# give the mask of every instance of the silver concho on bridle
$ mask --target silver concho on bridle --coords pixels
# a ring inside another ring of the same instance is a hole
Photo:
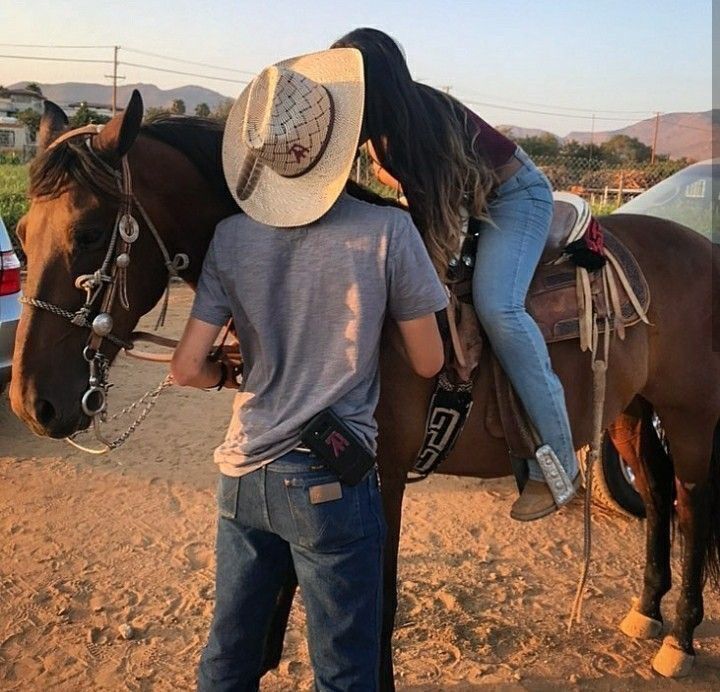
[[[121,217],[118,223],[118,231],[120,236],[126,243],[131,244],[137,240],[139,236],[139,224],[130,213],[124,213]]]

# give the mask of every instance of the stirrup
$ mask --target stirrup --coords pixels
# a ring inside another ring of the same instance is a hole
[[[565,505],[571,500],[576,491],[573,481],[568,475],[551,446],[547,444],[543,444],[535,451],[535,457],[549,488],[558,507]]]

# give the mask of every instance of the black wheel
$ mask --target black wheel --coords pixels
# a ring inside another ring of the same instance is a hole
[[[645,518],[645,508],[642,499],[635,486],[635,477],[632,470],[620,455],[607,434],[603,441],[602,460],[602,473],[605,489],[612,499],[624,512],[639,518]]]

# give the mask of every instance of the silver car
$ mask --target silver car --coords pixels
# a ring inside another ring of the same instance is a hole
[[[628,213],[645,214],[675,221],[695,230],[716,242],[720,241],[720,201],[717,194],[720,189],[720,159],[710,159],[698,163],[692,164],[657,184],[617,209],[615,213]]]
[[[21,295],[20,272],[20,263],[14,250],[7,229],[0,217],[0,392],[10,379],[16,329],[20,316],[21,307],[19,301]]]

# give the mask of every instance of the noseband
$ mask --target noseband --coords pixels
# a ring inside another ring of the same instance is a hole
[[[99,420],[105,421],[107,413],[107,396],[110,385],[108,378],[110,359],[100,351],[104,339],[129,352],[133,347],[133,342],[113,334],[112,312],[117,300],[125,311],[130,308],[127,292],[127,272],[131,259],[131,248],[140,235],[140,226],[131,211],[136,207],[160,250],[168,273],[168,281],[158,325],[163,324],[167,308],[170,280],[189,266],[189,257],[183,253],[175,254],[172,259],[155,226],[133,192],[130,168],[126,156],[121,157],[121,170],[115,169],[102,160],[92,148],[92,136],[100,132],[102,126],[90,125],[65,133],[49,146],[53,148],[70,139],[84,137],[87,148],[103,171],[115,180],[121,195],[121,202],[116,217],[107,252],[99,269],[92,273],[78,276],[75,281],[75,287],[86,292],[83,307],[73,312],[38,298],[20,297],[21,302],[69,320],[75,326],[91,331],[82,354],[89,367],[88,388],[81,398],[81,409],[92,420],[97,438],[111,446],[99,433]]]

